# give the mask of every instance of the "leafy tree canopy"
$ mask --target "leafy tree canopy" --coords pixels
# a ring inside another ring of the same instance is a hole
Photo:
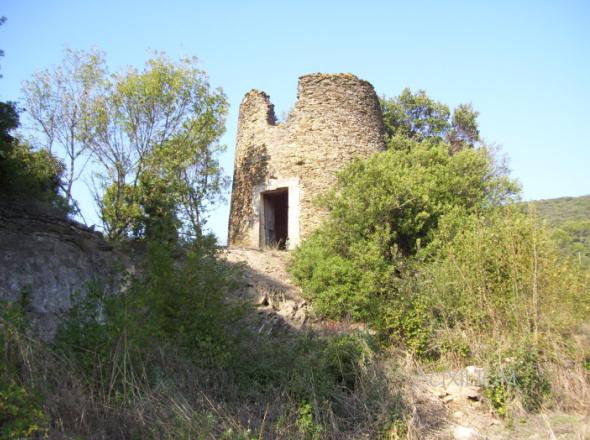
[[[87,52],[66,49],[60,65],[34,73],[32,79],[23,82],[23,91],[29,124],[34,133],[31,140],[35,145],[61,157],[66,165],[61,187],[68,204],[73,203],[72,190],[73,185],[82,175],[89,158],[88,151],[88,130],[91,117],[91,109],[93,101],[104,92],[106,66],[103,52],[95,49]]]
[[[381,103],[387,139],[389,143],[394,138],[404,138],[419,141],[428,139],[447,142],[453,152],[468,147],[472,147],[480,140],[477,120],[478,112],[474,110],[471,104],[459,104],[452,114],[448,106],[429,97],[424,90],[419,90],[413,94],[409,88],[405,88],[400,95],[393,98],[382,98]],[[393,144],[393,148],[399,144]]]
[[[107,71],[104,54],[98,49],[87,51],[66,50],[61,65],[35,73],[32,79],[22,84],[30,122],[35,134],[31,140],[50,153],[55,150],[65,161],[65,172],[60,184],[68,203],[73,203],[72,186],[83,175],[88,161],[94,161],[91,178],[95,200],[106,232],[113,238],[140,237],[157,233],[172,239],[180,232],[189,237],[199,237],[209,208],[220,199],[228,183],[217,161],[217,155],[225,148],[218,142],[224,130],[227,101],[222,91],[210,88],[206,73],[197,68],[197,58],[186,58],[174,63],[163,54],[157,54],[147,61],[143,69],[130,68],[112,75]]]
[[[92,103],[92,116],[87,138],[93,156],[102,169],[98,176],[98,199],[106,229],[113,237],[140,236],[164,226],[153,223],[162,220],[171,233],[177,229],[191,237],[200,236],[208,208],[220,198],[228,183],[216,159],[218,153],[225,148],[218,142],[225,129],[225,117],[227,110],[227,101],[223,91],[211,89],[206,74],[197,68],[195,57],[173,62],[161,54],[149,60],[142,71],[132,68],[123,73],[115,74],[107,86],[105,93]]]

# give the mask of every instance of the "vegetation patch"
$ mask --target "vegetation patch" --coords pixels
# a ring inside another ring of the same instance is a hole
[[[476,128],[464,132],[473,135],[459,145],[448,109],[421,93],[414,95],[406,90],[399,98],[383,101],[389,139],[389,149],[366,160],[354,162],[340,174],[336,188],[317,200],[330,211],[327,221],[295,251],[290,270],[320,316],[369,322],[384,345],[402,346],[430,368],[462,368],[471,364],[488,366],[491,372],[505,367],[516,376],[515,384],[491,383],[486,394],[492,406],[503,416],[513,409],[535,412],[549,404],[568,401],[567,395],[555,391],[548,400],[552,386],[570,380],[580,385],[571,391],[582,401],[588,390],[588,376],[582,372],[588,347],[584,343],[584,323],[590,311],[589,279],[586,263],[586,227],[582,220],[561,224],[558,229],[546,227],[533,210],[524,212],[518,202],[519,189],[492,151],[480,144]]]

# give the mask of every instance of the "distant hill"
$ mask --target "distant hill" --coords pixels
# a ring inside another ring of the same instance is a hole
[[[546,220],[548,224],[552,227],[552,236],[558,243],[563,254],[577,259],[582,267],[590,270],[590,195],[576,197],[567,197],[527,202],[532,205],[541,219]]]
[[[539,200],[528,202],[534,206],[539,217],[547,221],[551,226],[559,226],[566,222],[573,220],[590,220],[590,195],[575,197],[564,197],[551,199]]]

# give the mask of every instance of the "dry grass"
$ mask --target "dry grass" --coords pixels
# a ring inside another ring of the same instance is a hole
[[[390,438],[424,438],[419,435],[433,420],[420,399],[405,401],[412,388],[407,382],[407,377],[394,360],[378,358],[369,348],[354,367],[353,385],[337,384],[327,391],[318,389],[321,384],[313,377],[315,369],[300,372],[301,376],[309,379],[303,389],[293,390],[288,378],[277,383],[249,384],[220,369],[200,368],[178,356],[172,349],[163,349],[151,359],[152,365],[125,365],[124,358],[131,358],[120,350],[115,350],[111,361],[98,377],[90,375],[78,367],[74,361],[46,344],[17,331],[5,332],[3,354],[5,363],[17,368],[3,371],[2,380],[16,383],[43,396],[42,408],[50,421],[49,438],[56,439],[78,436],[87,439],[172,438],[293,439],[346,439],[373,438],[388,434]],[[312,412],[306,421],[302,415],[302,402],[310,402]],[[252,346],[252,356],[266,356]],[[157,380],[153,378],[153,371],[159,371]],[[9,324],[3,321],[2,328],[9,328]],[[312,356],[322,355],[320,350]]]

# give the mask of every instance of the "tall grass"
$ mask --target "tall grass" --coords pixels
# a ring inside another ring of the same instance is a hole
[[[140,438],[315,439],[377,437],[387,434],[404,436],[413,430],[411,402],[404,399],[405,377],[396,365],[379,353],[371,337],[364,334],[322,337],[309,333],[295,334],[279,339],[262,336],[245,327],[233,305],[225,304],[218,292],[232,287],[232,272],[205,249],[190,251],[180,259],[164,247],[151,249],[141,277],[131,280],[123,293],[112,296],[95,285],[87,296],[76,298],[76,304],[64,320],[54,342],[46,343],[28,335],[25,305],[2,304],[1,334],[0,404],[13,409],[9,416],[1,419],[4,438],[84,438],[95,439]]]
[[[528,409],[537,409],[543,405],[553,405],[564,409],[589,410],[590,382],[585,360],[590,352],[587,322],[590,312],[590,273],[582,269],[575,261],[565,258],[551,236],[551,232],[540,223],[532,213],[524,215],[505,208],[484,216],[473,216],[459,226],[443,225],[440,230],[435,258],[422,266],[417,283],[418,289],[433,314],[435,324],[432,329],[432,347],[442,356],[439,361],[455,366],[471,362],[496,367],[522,369],[521,388],[511,395]],[[526,371],[526,363],[534,364],[534,370]],[[532,396],[542,389],[547,392]]]

